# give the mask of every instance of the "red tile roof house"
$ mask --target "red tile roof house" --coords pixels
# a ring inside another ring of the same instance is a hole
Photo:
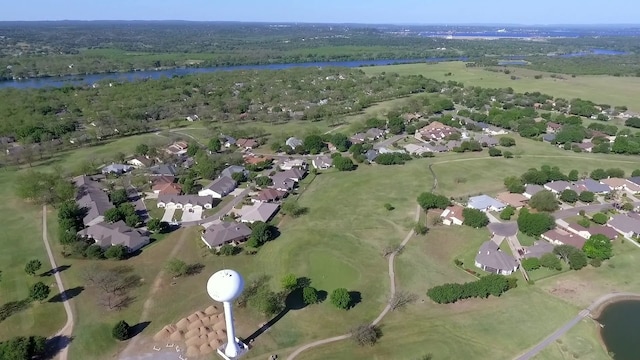
[[[240,148],[247,150],[253,149],[259,145],[257,141],[253,139],[249,139],[241,138],[236,140],[236,145]]]
[[[561,229],[553,229],[548,231],[541,235],[541,239],[542,238],[550,242],[555,245],[570,245],[580,249],[584,246],[586,239],[580,236],[573,234]]]
[[[455,134],[460,132],[457,129],[443,124],[437,121],[434,121],[428,125],[416,131],[415,136],[416,139],[426,141],[443,139],[450,135]]]
[[[154,185],[152,189],[155,194],[164,195],[180,195],[182,191],[181,186],[180,184],[174,183],[159,183],[155,185]]]
[[[454,205],[449,207],[442,212],[440,216],[442,219],[442,223],[449,226],[453,224],[454,225],[462,225],[464,220],[462,213],[464,208],[459,205]]]

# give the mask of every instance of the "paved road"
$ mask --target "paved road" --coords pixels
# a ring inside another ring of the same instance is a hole
[[[396,135],[378,142],[373,145],[373,149],[378,149],[389,146],[393,143],[398,141],[408,136],[409,135],[402,135]]]
[[[64,286],[59,272],[55,271],[54,275],[58,289],[61,295],[62,300],[67,317],[67,320],[63,328],[59,330],[55,336],[59,338],[60,346],[59,345],[60,351],[56,357],[61,360],[66,360],[68,356],[68,343],[62,343],[66,340],[62,337],[66,337],[70,338],[72,334],[74,325],[74,319],[71,307],[69,302],[70,300],[66,295]],[[50,245],[47,232],[47,209],[45,204],[42,210],[43,214],[42,218],[43,226],[42,237],[52,269],[58,269]]]
[[[388,272],[390,280],[390,299],[396,294],[396,286],[394,266],[396,256],[399,250],[405,246],[414,234],[414,230],[411,230],[402,241],[398,249],[389,256],[388,265]],[[300,347],[287,357],[287,360],[292,360],[294,359],[303,352],[309,349],[326,344],[347,339],[352,336],[349,334],[345,334],[334,337],[320,340],[306,344]],[[391,309],[389,301],[386,306],[375,320],[370,325],[377,325]],[[415,221],[419,221],[421,210],[419,204],[416,208]]]
[[[634,293],[620,292],[622,293],[610,293],[602,296],[596,300],[588,307],[580,312],[579,314],[561,327],[555,331],[542,341],[524,354],[514,358],[517,360],[527,360],[534,357],[545,348],[564,335],[568,331],[583,319],[591,314],[591,313],[602,305],[617,298],[633,297],[635,298],[640,297],[640,294]]]
[[[149,217],[147,208],[143,200],[143,198],[136,188],[129,184],[126,191],[129,199],[133,204],[136,212],[140,217],[142,221],[146,223],[146,221]]]

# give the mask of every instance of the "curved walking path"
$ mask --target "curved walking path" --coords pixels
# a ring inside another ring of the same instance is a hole
[[[60,347],[60,351],[57,356],[59,360],[66,360],[68,356],[68,344],[63,342],[65,341],[63,337],[71,337],[75,323],[72,310],[59,272],[55,270],[54,275],[58,289],[59,290],[67,317],[67,320],[63,328],[58,331],[55,336],[59,337]],[[52,269],[57,269],[57,267],[48,238],[47,229],[47,210],[46,205],[43,205],[42,214],[42,237]]]
[[[612,293],[606,294],[597,299],[585,309],[583,310],[575,317],[555,331],[542,341],[536,345],[524,354],[516,357],[516,360],[527,360],[533,358],[541,351],[562,336],[586,317],[591,315],[591,313],[606,303],[619,298],[636,298],[640,297],[638,293],[621,292],[619,293]]]
[[[398,248],[389,256],[388,265],[388,273],[390,281],[390,298],[396,295],[396,285],[394,265],[396,255],[409,241],[414,234],[414,230],[412,229],[403,240]],[[305,351],[312,348],[326,344],[343,340],[350,338],[352,334],[345,334],[338,336],[324,339],[306,344],[300,347],[287,357],[287,360],[292,360]],[[370,325],[377,325],[391,309],[391,304],[387,302],[386,306],[375,320]],[[419,221],[421,209],[418,204],[416,207],[415,222]]]

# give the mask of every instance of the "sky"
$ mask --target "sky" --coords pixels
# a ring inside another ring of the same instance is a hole
[[[291,22],[341,23],[394,24],[523,24],[527,25],[566,24],[640,24],[640,0],[531,0],[527,1],[513,0],[300,0],[80,0],[8,0],[1,6],[0,21],[30,20],[171,20]]]

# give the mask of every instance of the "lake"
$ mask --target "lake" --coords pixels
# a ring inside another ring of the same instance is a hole
[[[640,358],[640,343],[637,332],[640,322],[640,300],[623,300],[606,306],[598,318],[598,322],[605,326],[601,329],[601,336],[607,348],[607,351],[615,354],[614,360],[636,360]]]

